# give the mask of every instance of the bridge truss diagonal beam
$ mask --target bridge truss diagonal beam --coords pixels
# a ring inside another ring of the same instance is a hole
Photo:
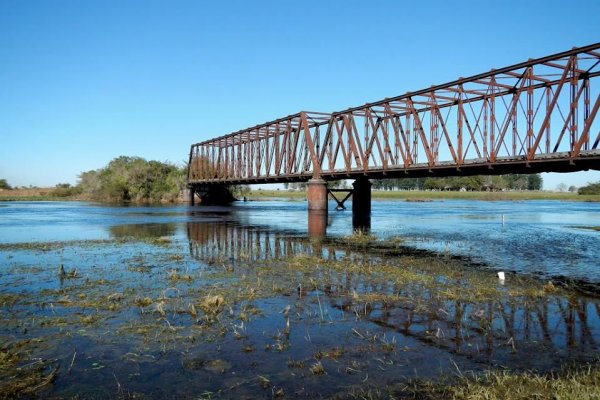
[[[330,180],[360,177],[426,176],[516,172],[573,171],[592,168],[600,170],[600,124],[596,118],[600,107],[600,43],[598,43],[480,74],[398,96],[333,113],[302,112],[260,125],[192,145],[189,156],[188,184],[306,181],[315,175]]]

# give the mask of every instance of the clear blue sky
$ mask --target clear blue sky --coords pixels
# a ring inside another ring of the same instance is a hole
[[[600,1],[398,1],[242,1],[214,2],[192,1],[68,1],[0,0],[0,176],[13,185],[52,186],[61,182],[76,183],[79,172],[100,168],[119,155],[131,155],[181,164],[187,158],[189,144],[304,110],[330,112],[373,101],[541,56],[600,41]],[[544,175],[546,188],[553,189],[559,182],[580,186],[600,179],[598,171],[565,175]]]

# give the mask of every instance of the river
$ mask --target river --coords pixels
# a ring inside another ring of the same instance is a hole
[[[373,201],[370,234],[353,234],[351,210],[328,212],[326,238],[308,238],[306,202],[275,200],[240,202],[230,207],[148,206],[115,206],[74,202],[18,202],[0,204],[0,397],[106,398],[123,397],[178,398],[266,398],[365,397],[385,394],[406,395],[406,383],[415,378],[435,381],[462,371],[517,370],[551,371],[567,363],[594,363],[600,356],[600,267],[597,256],[600,238],[600,204],[556,201],[494,202],[452,200],[427,202]],[[506,272],[506,281],[498,280],[498,271]]]
[[[600,203],[551,201],[481,201],[448,200],[419,203],[399,201],[373,201],[371,231],[377,238],[402,237],[410,246],[470,257],[487,268],[549,277],[556,276],[600,282],[600,262],[596,254],[600,246],[600,234],[591,228],[600,227]],[[0,204],[0,243],[104,239],[113,238],[124,227],[156,227],[155,235],[163,235],[161,229],[169,228],[167,233],[185,240],[187,223],[224,223],[307,236],[307,218],[306,203],[301,201],[259,201],[235,204],[231,207],[145,206],[132,206],[124,207],[72,202],[20,202]],[[327,235],[335,237],[352,234],[351,210],[329,211]]]

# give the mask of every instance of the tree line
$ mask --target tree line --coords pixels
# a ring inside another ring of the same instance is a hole
[[[181,168],[167,162],[148,161],[140,157],[121,156],[112,160],[106,167],[85,172],[80,175],[77,187],[80,191],[82,196],[93,200],[113,202],[175,202],[186,185],[186,168]]]
[[[73,186],[66,183],[59,183],[49,195],[57,197],[72,197],[98,201],[117,202],[174,202],[180,200],[181,192],[186,186],[187,166],[179,167],[168,162],[148,161],[140,157],[121,156],[114,159],[105,167],[81,173],[77,185]],[[372,188],[378,190],[464,190],[474,191],[495,190],[541,190],[543,182],[541,175],[510,174],[510,175],[453,177],[441,178],[413,178],[372,180]],[[600,181],[580,188],[577,193],[584,195],[600,195]],[[234,196],[241,197],[248,195],[249,189],[248,185],[238,185],[230,188]],[[305,190],[306,183],[284,184],[285,189]],[[328,182],[329,187],[350,187],[345,180]],[[0,179],[0,189],[7,190],[14,189],[5,179]]]
[[[510,174],[506,175],[484,176],[480,175],[472,176],[450,177],[436,178],[432,177],[424,178],[412,178],[390,179],[372,180],[372,188],[380,190],[452,190],[483,191],[490,190],[494,191],[505,190],[541,190],[543,185],[543,179],[540,174]]]

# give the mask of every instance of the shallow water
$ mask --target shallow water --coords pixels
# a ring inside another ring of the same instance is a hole
[[[548,276],[558,276],[600,282],[600,263],[597,258],[597,251],[600,247],[600,233],[583,227],[600,227],[600,203],[549,201],[479,201],[448,200],[422,203],[398,201],[373,201],[371,232],[380,239],[401,236],[410,246],[466,256],[493,269]],[[253,202],[238,203],[231,207],[191,207],[183,206],[143,207],[138,206],[118,207],[81,203],[29,202],[9,203],[0,209],[0,243],[36,242],[70,240],[107,239],[137,234],[174,237],[185,240],[187,222],[200,222],[229,223],[241,226],[256,226],[268,230],[306,236],[307,230],[306,202],[270,201]],[[327,234],[334,237],[352,234],[351,210],[329,212]]]
[[[56,370],[56,377],[33,393],[40,396],[99,398],[134,396],[165,398],[223,397],[227,398],[348,396],[369,389],[378,390],[416,377],[430,379],[457,371],[499,368],[550,370],[566,362],[595,361],[600,354],[600,300],[569,289],[557,288],[533,277],[563,275],[599,283],[600,275],[594,253],[599,247],[600,233],[580,227],[600,225],[596,203],[447,201],[426,203],[373,202],[372,234],[387,241],[352,244],[350,239],[336,240],[352,233],[351,211],[329,212],[327,232],[331,240],[307,240],[305,202],[270,201],[241,203],[231,207],[114,207],[77,203],[10,203],[0,209],[0,349],[13,358],[12,370],[0,368],[0,387],[14,383],[14,367],[25,377],[41,374],[38,382]],[[495,276],[495,270],[516,271],[502,285]],[[66,274],[58,275],[61,264]]]

